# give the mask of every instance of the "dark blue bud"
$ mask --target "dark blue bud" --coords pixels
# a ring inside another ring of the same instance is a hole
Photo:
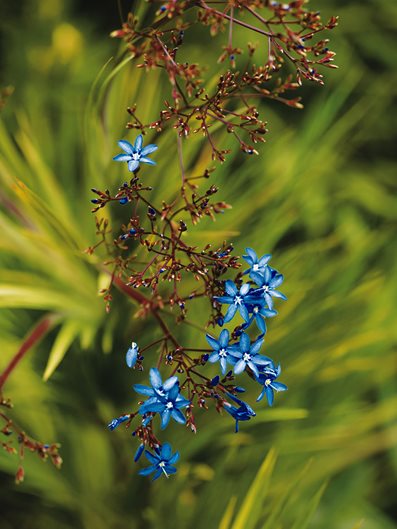
[[[210,383],[211,387],[215,387],[219,382],[220,378],[218,374],[217,376],[216,376],[212,379]]]
[[[165,12],[167,9],[167,7],[163,5],[163,6],[160,7],[160,11],[163,12]]]
[[[124,234],[119,237],[121,240],[124,240],[128,238],[128,234]]]
[[[224,324],[224,322],[223,318],[218,318],[217,323],[221,328]]]
[[[242,393],[246,391],[243,387],[237,386],[236,388],[235,386],[235,391],[239,393]]]
[[[136,234],[136,230],[134,229],[130,229],[129,232],[129,234],[133,235]]]
[[[115,429],[122,423],[126,421],[130,418],[130,415],[126,415],[121,417],[113,419],[108,425],[109,430],[113,431]]]
[[[134,462],[137,462],[140,458],[142,454],[144,451],[144,444],[140,444],[135,454],[134,458]]]
[[[231,377],[233,373],[233,372],[231,369],[226,375],[226,377]]]
[[[151,216],[155,216],[156,214],[156,213],[155,209],[150,206],[148,206],[148,215]]]
[[[126,204],[127,202],[128,204],[128,198],[126,197],[124,197],[120,199],[119,202],[122,205]]]
[[[209,358],[209,354],[207,353],[202,356],[202,361],[207,362]]]
[[[99,199],[91,199],[91,202],[94,204],[98,204],[100,202]]]

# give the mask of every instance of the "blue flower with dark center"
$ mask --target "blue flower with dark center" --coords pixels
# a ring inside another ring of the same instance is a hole
[[[145,450],[145,455],[151,464],[150,466],[140,470],[139,474],[143,476],[147,476],[153,473],[153,481],[163,475],[168,478],[170,475],[175,474],[177,470],[174,465],[179,459],[179,451],[172,455],[172,450],[170,444],[164,443],[161,448],[155,448],[155,454],[153,454],[147,450]]]
[[[185,424],[186,420],[180,409],[189,405],[190,401],[184,398],[180,393],[179,382],[176,376],[171,377],[163,383],[159,370],[155,368],[151,368],[149,374],[150,380],[152,387],[144,386],[136,383],[133,387],[136,392],[151,397],[141,405],[139,409],[139,413],[144,416],[149,413],[159,413],[161,417],[161,429],[165,429],[172,417],[177,423]],[[147,424],[147,417],[145,421]]]
[[[230,280],[225,281],[225,290],[227,295],[213,298],[218,302],[224,304],[229,304],[230,306],[227,310],[224,319],[224,323],[229,322],[234,316],[238,310],[245,322],[248,322],[249,318],[249,314],[246,305],[250,302],[250,298],[248,295],[250,288],[249,284],[243,284],[239,291],[235,284]]]
[[[126,362],[128,367],[133,368],[137,362],[139,349],[138,345],[134,342],[132,342],[131,346],[128,350],[126,354]]]
[[[219,339],[217,340],[207,333],[206,337],[207,341],[213,350],[209,357],[208,361],[212,363],[219,361],[221,368],[223,376],[226,372],[227,363],[235,364],[235,360],[234,356],[231,356],[229,350],[229,332],[227,329],[223,329],[220,334]]]
[[[229,393],[227,393],[228,397],[232,399],[235,403],[239,405],[239,407],[234,406],[227,402],[224,402],[223,405],[224,409],[236,420],[236,425],[235,430],[236,434],[239,430],[238,421],[248,421],[253,417],[257,415],[252,408],[248,404]]]
[[[259,258],[254,250],[250,248],[246,248],[247,255],[242,256],[245,261],[250,265],[250,268],[243,273],[245,274],[249,274],[252,279],[252,273],[256,273],[263,274],[265,270],[266,266],[268,262],[271,258],[271,254],[266,254]]]
[[[260,337],[255,341],[251,343],[249,336],[244,332],[242,332],[239,343],[230,347],[230,354],[235,357],[236,361],[234,369],[234,374],[240,374],[248,367],[252,370],[255,375],[259,376],[260,367],[272,364],[272,360],[269,358],[258,354],[264,340]]]
[[[287,300],[286,296],[280,292],[275,289],[283,283],[284,276],[272,268],[267,265],[263,274],[256,273],[252,273],[251,277],[260,288],[254,289],[250,294],[254,296],[260,295],[264,300],[270,310],[274,309],[273,308],[273,297],[282,299]]]
[[[274,391],[278,392],[285,391],[288,389],[286,385],[282,383],[276,381],[281,372],[280,363],[276,369],[272,363],[271,367],[266,367],[266,369],[256,377],[257,381],[264,386],[262,391],[257,400],[258,401],[262,400],[265,394],[266,395],[269,406],[273,406],[274,396]]]
[[[130,142],[125,140],[121,140],[117,143],[125,152],[125,154],[120,154],[116,155],[113,159],[114,161],[123,162],[127,162],[129,171],[134,173],[139,167],[140,163],[145,163],[151,165],[156,165],[156,162],[147,157],[147,155],[157,150],[158,146],[154,144],[150,144],[143,148],[142,149],[143,141],[143,136],[139,135],[136,139],[133,146]]]
[[[248,328],[251,324],[254,319],[255,319],[257,325],[262,334],[266,334],[267,328],[265,318],[277,316],[277,311],[268,309],[264,305],[264,301],[261,295],[258,299],[256,303],[251,305],[247,306],[248,311],[251,315],[249,321],[243,325],[243,328]]]

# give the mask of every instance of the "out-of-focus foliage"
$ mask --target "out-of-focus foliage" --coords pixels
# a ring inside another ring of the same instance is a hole
[[[89,96],[91,85],[110,55],[118,52],[103,34],[94,33],[95,11],[88,23],[72,17],[61,0],[32,0],[21,7],[17,18],[1,16],[2,46],[7,51],[0,82],[17,88],[2,111],[0,127],[0,370],[14,354],[24,336],[43,313],[60,314],[59,325],[22,362],[4,387],[15,403],[14,417],[36,438],[62,442],[63,469],[59,471],[26,454],[26,482],[17,488],[13,481],[17,459],[0,453],[1,510],[0,529],[17,527],[138,528],[301,529],[307,527],[322,529],[396,529],[394,497],[397,470],[396,319],[396,163],[393,159],[396,64],[392,34],[397,24],[397,6],[385,0],[316,3],[330,14],[340,14],[341,24],[332,36],[340,70],[328,75],[326,88],[305,88],[306,109],[299,112],[269,104],[263,109],[272,130],[259,158],[251,159],[238,152],[212,174],[213,182],[221,188],[219,195],[234,207],[215,223],[203,222],[189,235],[192,241],[232,239],[240,253],[246,244],[273,253],[277,267],[285,272],[285,292],[290,300],[283,305],[267,339],[268,355],[282,360],[288,391],[271,411],[261,404],[256,418],[235,434],[229,417],[220,419],[211,412],[200,416],[198,435],[176,428],[171,433],[182,447],[183,461],[175,478],[152,485],[136,475],[132,459],[135,445],[123,431],[106,432],[105,424],[124,407],[129,410],[135,376],[124,367],[124,353],[131,339],[152,333],[152,322],[133,320],[134,306],[116,294],[111,315],[105,315],[103,303],[96,291],[105,278],[98,261],[82,252],[94,239],[94,222],[89,210],[90,186],[116,187],[125,177],[122,167],[110,161],[127,119],[125,107],[137,102],[147,121],[157,113],[160,79],[137,70],[128,63],[113,76],[115,60],[102,71]],[[161,154],[157,168],[150,176],[157,197],[167,198],[179,178],[173,147],[175,140],[173,133],[156,138]],[[205,168],[209,158],[198,140],[190,142],[184,152],[193,172]],[[68,354],[46,384],[41,377],[49,375],[69,349]],[[199,336],[192,328],[191,341]]]

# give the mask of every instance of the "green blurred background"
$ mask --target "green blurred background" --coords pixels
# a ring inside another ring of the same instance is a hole
[[[153,330],[153,322],[133,319],[134,305],[116,293],[112,312],[107,316],[97,290],[103,279],[98,272],[99,259],[86,257],[82,250],[94,242],[94,222],[90,210],[91,186],[115,188],[125,177],[124,169],[111,162],[117,140],[125,134],[126,107],[137,102],[145,121],[154,120],[161,103],[158,74],[143,75],[129,64],[113,76],[115,59],[100,73],[110,57],[119,57],[119,44],[107,36],[120,25],[119,7],[125,17],[130,3],[53,0],[27,0],[17,3],[0,1],[1,56],[0,87],[11,85],[16,89],[0,114],[0,370],[5,366],[31,328],[44,313],[55,312],[62,319],[41,344],[26,357],[8,381],[4,391],[16,404],[12,415],[32,435],[47,442],[61,441],[64,463],[61,472],[28,453],[25,460],[26,478],[23,485],[14,485],[17,458],[0,452],[0,528],[153,529],[306,529],[397,529],[397,471],[396,318],[397,280],[395,232],[397,215],[396,193],[396,48],[397,3],[386,0],[313,0],[312,7],[341,17],[340,26],[330,35],[340,69],[326,72],[326,87],[306,86],[303,91],[305,110],[298,111],[267,103],[262,106],[271,131],[258,159],[246,158],[236,150],[211,178],[221,189],[218,196],[234,205],[216,224],[204,221],[189,236],[198,242],[232,239],[239,254],[249,244],[261,253],[272,252],[274,265],[284,273],[288,303],[279,304],[279,317],[269,323],[267,354],[281,360],[289,391],[279,397],[273,410],[259,405],[256,420],[243,424],[239,435],[234,435],[231,420],[212,411],[199,416],[196,437],[179,427],[169,428],[168,441],[180,447],[182,458],[176,478],[151,483],[137,475],[132,459],[136,444],[124,431],[107,432],[107,421],[129,407],[135,398],[130,385],[143,375],[125,369],[124,354],[132,336],[142,342]],[[168,197],[178,177],[172,133],[155,139],[159,144],[155,197]],[[202,170],[209,162],[208,149],[193,139],[185,149],[190,171]],[[192,41],[185,46],[190,57],[199,59],[203,51]],[[45,383],[42,376],[62,359],[62,363]],[[201,335],[182,331],[186,340],[203,340]],[[252,390],[247,398],[253,403],[257,393]]]

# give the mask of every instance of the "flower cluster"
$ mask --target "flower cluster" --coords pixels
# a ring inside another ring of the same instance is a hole
[[[135,105],[127,110],[132,119],[126,128],[139,130],[139,134],[133,143],[123,140],[118,141],[124,152],[113,157],[116,162],[125,162],[132,177],[114,192],[92,189],[97,196],[92,200],[95,212],[113,203],[129,210],[128,219],[118,230],[111,227],[108,218],[96,218],[98,243],[86,250],[90,255],[100,247],[107,249],[105,265],[109,267],[109,287],[102,290],[107,310],[111,308],[112,288],[116,287],[137,304],[136,318],[151,318],[156,327],[153,342],[143,345],[144,337],[132,343],[126,354],[126,365],[133,370],[148,371],[149,384],[133,384],[133,390],[144,399],[138,401],[134,409],[112,420],[108,426],[112,431],[121,425],[132,430],[132,436],[140,441],[133,461],[138,462],[144,453],[151,465],[140,471],[140,475],[153,475],[153,479],[174,474],[179,453],[174,454],[169,444],[160,440],[155,432],[175,423],[197,433],[195,409],[209,410],[211,402],[218,413],[224,411],[234,419],[236,433],[240,422],[253,419],[256,414],[253,408],[239,397],[245,390],[239,379],[259,385],[257,403],[265,397],[269,406],[273,406],[275,393],[286,391],[287,386],[279,381],[281,366],[263,353],[268,318],[276,317],[275,302],[287,299],[280,289],[284,276],[270,265],[271,254],[260,256],[249,247],[243,256],[247,270],[235,273],[243,264],[229,242],[214,248],[209,244],[192,246],[184,234],[206,216],[213,218],[229,209],[229,203],[213,200],[219,189],[213,184],[200,191],[200,181],[210,179],[212,167],[198,175],[184,158],[183,147],[185,139],[193,133],[201,132],[209,144],[213,160],[223,162],[228,152],[217,147],[212,131],[223,128],[236,139],[245,154],[258,154],[253,145],[263,141],[266,127],[252,98],[267,98],[301,109],[300,98],[292,98],[287,95],[301,86],[303,78],[323,85],[322,67],[333,67],[334,54],[320,34],[337,26],[336,16],[323,23],[318,12],[307,10],[307,0],[297,0],[286,3],[263,0],[168,2],[149,0],[149,4],[159,4],[153,23],[144,27],[136,16],[130,14],[126,23],[111,35],[124,40],[138,67],[148,70],[160,68],[169,84],[170,93],[158,98],[166,101],[156,120],[144,124]],[[142,180],[142,166],[156,164],[149,156],[158,149],[155,143],[144,146],[143,138],[148,134],[160,134],[167,128],[176,130],[176,158],[179,162],[181,185],[167,202],[156,203],[150,198],[153,187]],[[179,50],[184,43],[185,34],[194,23],[208,27],[213,37],[227,29],[228,38],[218,61],[220,71],[210,82],[201,66],[181,59]],[[199,325],[189,320],[190,304],[198,298],[208,299],[208,317],[202,329],[212,327],[215,331],[203,331],[202,342],[193,346],[180,342],[179,324]],[[236,32],[240,36],[246,31],[260,40],[258,44],[248,43],[246,57],[240,60],[243,50],[235,46]],[[151,348],[159,357],[147,365],[143,353]],[[284,73],[285,62],[292,66],[292,72]]]
[[[248,265],[248,269],[238,275],[235,281],[229,280],[220,281],[208,278],[210,302],[216,316],[213,320],[214,325],[222,327],[237,318],[241,321],[231,330],[223,328],[217,338],[208,333],[205,337],[210,348],[199,349],[182,346],[167,325],[161,311],[163,305],[150,303],[145,310],[155,317],[164,336],[141,349],[134,341],[127,351],[125,359],[128,368],[143,370],[143,352],[157,345],[161,348],[157,366],[149,369],[149,385],[134,384],[133,388],[136,393],[143,396],[146,400],[139,401],[136,409],[113,420],[107,425],[111,431],[123,424],[128,428],[137,421],[132,435],[140,440],[134,459],[136,463],[144,453],[151,464],[138,473],[144,476],[153,475],[153,481],[162,476],[168,477],[177,471],[175,464],[179,458],[179,453],[172,454],[171,445],[160,441],[154,432],[158,420],[161,430],[165,430],[172,420],[181,425],[186,425],[194,432],[198,431],[192,409],[196,406],[208,410],[207,401],[213,401],[218,412],[225,410],[235,421],[235,431],[239,432],[239,421],[248,421],[256,415],[252,407],[237,396],[246,390],[241,386],[234,383],[235,378],[244,372],[263,388],[256,401],[261,401],[266,394],[268,405],[273,406],[274,392],[285,391],[288,387],[276,380],[280,374],[280,365],[276,365],[271,358],[264,356],[261,352],[267,330],[266,319],[276,316],[274,308],[274,298],[287,299],[277,288],[283,283],[283,275],[269,265],[271,255],[267,254],[259,258],[253,249],[247,248],[243,258]],[[126,157],[135,155],[133,171],[135,189],[139,188],[137,174],[140,162],[144,161],[140,156],[147,151],[143,148],[142,137],[138,136],[133,146],[125,141],[118,143],[130,154],[116,156],[114,161],[125,161],[131,170],[131,159]],[[221,373],[212,378],[201,372],[209,364],[218,365]],[[214,261],[225,259],[232,252],[228,249],[207,255]],[[158,368],[163,365],[171,368],[170,376],[164,380]],[[148,299],[134,292],[134,299],[144,305]],[[250,329],[256,329],[260,333],[252,340],[249,334]],[[190,254],[185,247],[179,246],[180,251]],[[177,237],[180,245],[181,241],[182,230]],[[150,151],[154,152],[156,145],[150,145]],[[160,275],[165,271],[164,266],[159,269]],[[182,382],[176,373],[183,375]],[[223,315],[222,306],[227,307]],[[155,206],[149,205],[155,213]],[[242,278],[249,276],[244,283]],[[130,286],[123,285],[124,290]]]

